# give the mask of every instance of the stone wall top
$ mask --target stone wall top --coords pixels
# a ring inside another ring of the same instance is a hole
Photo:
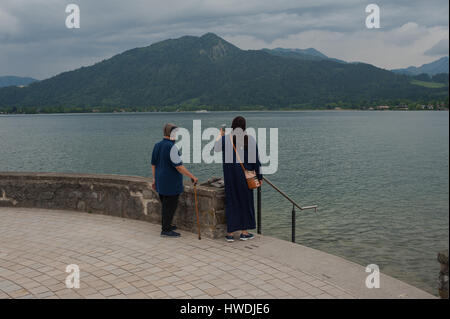
[[[160,224],[161,216],[161,207],[158,195],[151,187],[151,179],[138,176],[63,173],[29,172],[0,172],[0,206],[28,207],[75,210],[143,220]],[[225,234],[224,189],[210,186],[198,185],[197,192],[202,234],[208,237],[216,238]],[[191,182],[185,182],[184,192],[180,197],[179,206],[175,215],[174,221],[180,229],[196,232],[197,230],[193,187]]]

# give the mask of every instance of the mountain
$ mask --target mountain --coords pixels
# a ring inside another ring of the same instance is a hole
[[[412,84],[411,78],[366,64],[344,64],[324,59],[315,61],[276,56],[263,50],[242,50],[212,33],[200,37],[188,36],[162,41],[146,47],[132,49],[90,66],[63,73],[48,79],[33,83],[24,88],[12,87],[0,89],[0,109],[13,110],[19,108],[25,110],[50,108],[57,110],[72,108],[82,111],[97,108],[140,108],[153,107],[164,110],[205,106],[218,110],[252,107],[279,108],[313,108],[337,105],[357,107],[399,99],[414,100],[443,99],[448,98],[447,88],[432,89]]]
[[[322,60],[329,60],[341,63],[347,63],[345,61],[329,57],[317,50],[313,48],[303,49],[292,49],[278,48],[273,49],[261,49],[264,51],[271,54],[283,57],[298,58],[298,59],[307,60],[317,61]]]
[[[14,86],[26,86],[32,83],[38,81],[35,79],[27,77],[7,76],[0,76],[0,89],[1,87]]]
[[[417,75],[425,73],[431,76],[441,73],[449,73],[449,57],[443,57],[431,63],[424,64],[420,67],[416,67],[412,66],[407,68],[401,69],[395,69],[391,71],[400,74],[413,75]]]

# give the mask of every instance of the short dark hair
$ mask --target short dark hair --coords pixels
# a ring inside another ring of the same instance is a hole
[[[178,127],[174,124],[172,123],[168,123],[164,125],[163,132],[164,136],[170,136],[171,132],[176,128]]]

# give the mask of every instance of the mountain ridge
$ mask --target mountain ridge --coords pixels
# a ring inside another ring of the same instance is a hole
[[[432,89],[412,85],[409,78],[368,64],[345,64],[326,59],[313,61],[277,56],[263,50],[242,50],[214,34],[208,33],[200,37],[189,36],[161,41],[145,47],[131,49],[89,66],[62,73],[48,79],[34,83],[24,88],[13,87],[0,89],[0,108],[48,108],[63,109],[68,107],[89,110],[99,107],[144,107],[155,106],[161,109],[169,106],[188,107],[206,105],[221,109],[237,109],[248,106],[274,108],[284,107],[303,108],[314,108],[335,105],[361,106],[397,99],[417,100],[449,97],[442,89]]]
[[[341,63],[348,63],[345,61],[334,58],[329,57],[317,50],[313,48],[302,49],[290,48],[284,48],[278,47],[274,49],[269,49],[265,48],[261,50],[271,54],[284,57],[288,57],[301,59],[308,60],[316,60],[314,61],[323,60],[328,60]]]
[[[8,75],[5,76],[0,76],[0,88],[10,86],[25,86],[37,81],[39,80],[29,77],[23,77]]]
[[[427,74],[431,76],[442,73],[449,73],[449,56],[445,56],[429,63],[424,64],[419,67],[411,66],[406,68],[396,69],[390,71],[401,74],[409,75],[413,76],[421,74]]]

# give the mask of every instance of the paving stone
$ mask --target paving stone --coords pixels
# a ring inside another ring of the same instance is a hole
[[[203,291],[208,295],[212,296],[216,296],[224,293],[225,292],[221,289],[214,287],[206,289]]]
[[[22,297],[26,295],[29,295],[30,294],[28,290],[24,289],[20,289],[9,293],[9,296],[13,298],[17,298]]]
[[[136,293],[140,292],[139,291],[136,287],[130,286],[131,287],[121,288],[120,290],[123,294],[128,295]]]
[[[318,299],[334,299],[336,298],[328,294],[324,293],[321,294],[316,296],[314,296]]]
[[[110,297],[111,296],[120,294],[120,291],[118,289],[114,288],[107,288],[109,289],[101,290],[100,293],[106,297]]]
[[[187,298],[190,296],[188,295],[181,290],[179,289],[174,289],[176,290],[168,291],[167,290],[167,294],[173,298],[183,297]]]
[[[161,226],[134,220],[77,212],[37,209],[0,208],[0,240],[2,247],[0,254],[0,276],[7,279],[0,282],[0,299],[13,298],[60,298],[64,299],[85,298],[93,299],[192,298],[218,298],[222,299],[245,298],[329,298],[354,298],[350,293],[317,278],[293,269],[272,259],[254,255],[239,241],[234,246],[221,240],[205,239],[199,242],[193,234],[181,231],[184,241],[164,240],[159,236]],[[67,274],[65,270],[68,264],[77,264],[80,269],[80,289],[68,289],[65,284]],[[25,229],[27,236],[18,239]]]
[[[192,289],[185,291],[186,294],[192,297],[195,297],[203,294],[205,293],[201,290],[197,288],[193,288],[195,289]]]

